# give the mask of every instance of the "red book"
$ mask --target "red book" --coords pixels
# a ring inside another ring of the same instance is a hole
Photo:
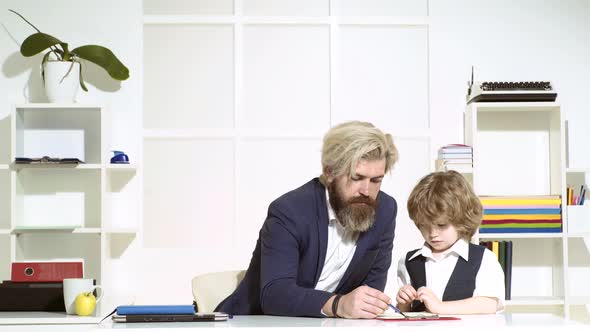
[[[65,262],[54,261],[50,262],[12,262],[11,279],[12,282],[62,282],[64,278],[83,278],[83,261],[69,261]]]

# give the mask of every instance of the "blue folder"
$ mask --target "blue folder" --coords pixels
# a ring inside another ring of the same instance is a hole
[[[163,315],[178,314],[191,315],[195,314],[195,307],[192,305],[125,305],[121,306],[118,306],[116,310],[117,315],[156,315],[160,314]]]
[[[553,209],[545,209],[541,208],[539,209],[484,209],[483,211],[485,215],[495,215],[518,214],[525,215],[538,214],[554,214],[558,215],[561,214],[561,209],[557,208]]]

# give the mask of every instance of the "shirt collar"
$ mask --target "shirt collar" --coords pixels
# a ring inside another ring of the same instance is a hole
[[[469,246],[467,242],[463,239],[458,239],[452,247],[447,251],[447,255],[451,253],[455,253],[466,261],[468,261]],[[408,260],[411,260],[421,255],[427,258],[434,258],[432,252],[431,248],[425,242],[422,247],[413,254]]]
[[[324,190],[326,190],[326,194],[328,213],[329,221],[330,223],[334,221],[336,221],[336,216],[334,211],[330,203],[330,199],[329,193],[327,189]]]

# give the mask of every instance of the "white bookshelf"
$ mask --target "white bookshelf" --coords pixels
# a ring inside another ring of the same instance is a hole
[[[586,172],[584,169],[566,168],[565,122],[559,104],[551,102],[493,102],[489,103],[473,103],[466,106],[464,124],[465,144],[473,146],[473,171],[471,179],[475,193],[482,196],[487,195],[560,195],[562,199],[562,233],[485,233],[476,235],[478,239],[513,240],[511,300],[507,301],[507,306],[555,306],[563,309],[565,317],[569,317],[570,306],[573,302],[571,280],[573,268],[569,262],[570,256],[568,240],[572,235],[567,234],[566,186],[567,182],[566,175],[570,172]],[[583,296],[577,303],[588,303]]]
[[[109,171],[122,172],[133,172],[137,171],[137,165],[131,164],[108,164],[105,168]]]
[[[0,252],[0,259],[9,266],[11,262],[19,261],[84,259],[84,278],[92,278],[105,289],[104,297],[97,307],[96,317],[80,317],[63,313],[35,312],[0,312],[0,325],[9,324],[94,324],[100,320],[104,312],[112,309],[108,297],[115,295],[105,277],[110,241],[108,234],[129,233],[134,235],[137,230],[137,224],[123,223],[111,209],[118,196],[135,176],[137,169],[137,164],[110,164],[110,117],[107,109],[100,105],[34,103],[16,105],[10,115],[10,164],[0,168],[8,170],[10,222],[0,225],[0,234],[9,237],[10,250]],[[60,158],[77,158],[85,162],[78,164],[15,164],[15,157],[39,158],[45,156]],[[100,304],[109,303],[104,307]]]
[[[13,168],[17,170],[26,169],[62,169],[85,170],[99,170],[103,167],[99,164],[49,164],[45,165],[39,164],[14,164]]]
[[[64,313],[52,312],[0,312],[0,325],[21,325],[62,324],[98,324],[103,317],[97,316],[84,316],[68,315]]]
[[[479,233],[478,238],[481,239],[525,239],[546,238],[552,238],[561,239],[564,235],[561,233]]]
[[[46,228],[34,227],[29,228],[15,228],[10,232],[13,234],[42,233],[61,233],[84,234],[102,234],[102,229],[98,227],[92,228],[81,227],[77,228],[61,227],[50,227]]]

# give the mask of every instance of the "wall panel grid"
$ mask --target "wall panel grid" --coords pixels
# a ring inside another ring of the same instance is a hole
[[[393,135],[403,154],[384,190],[397,197],[399,206],[404,207],[407,193],[419,178],[433,168],[430,126],[429,31],[428,1],[338,0],[331,1],[263,0],[240,0],[219,2],[213,5],[207,0],[194,1],[191,8],[179,0],[169,4],[178,8],[160,8],[156,2],[145,0],[144,5],[144,131],[145,188],[144,199],[144,247],[187,247],[187,241],[173,241],[174,232],[207,230],[211,236],[195,235],[203,243],[218,239],[238,253],[236,261],[228,262],[228,266],[246,268],[269,203],[281,194],[300,185],[320,172],[321,141],[326,131],[334,124],[353,119],[369,121]],[[172,174],[161,160],[169,151],[176,153],[175,160],[182,162],[184,152],[193,163]],[[170,228],[162,222],[162,218],[180,219]],[[170,184],[188,183],[182,179],[188,180],[189,187],[172,190]],[[223,209],[222,220],[212,220],[215,209]],[[400,214],[400,224],[411,224],[406,214]],[[410,243],[401,243],[401,248],[412,248],[419,238]],[[161,54],[175,54],[171,64]],[[166,194],[153,196],[160,185]],[[167,233],[168,239],[158,240],[157,234]],[[180,222],[193,222],[191,227],[183,227]],[[193,249],[202,248],[198,243],[192,242]],[[175,211],[165,210],[167,206],[175,206]],[[217,196],[208,196],[210,189]],[[211,220],[200,220],[204,215]],[[180,238],[189,238],[185,232]]]

